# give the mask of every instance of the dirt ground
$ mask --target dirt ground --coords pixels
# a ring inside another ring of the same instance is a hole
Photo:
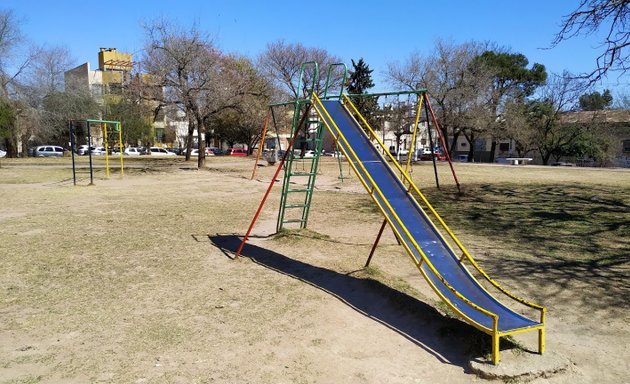
[[[233,249],[247,229],[275,169],[259,166],[256,177],[250,181],[253,159],[212,158],[203,171],[181,161],[128,162],[123,179],[116,172],[107,180],[100,169],[92,187],[83,173],[74,187],[65,161],[25,163],[2,161],[0,174],[0,383],[457,383],[488,382],[472,373],[467,362],[489,345],[489,337],[449,316],[390,232],[386,230],[368,271],[362,269],[382,220],[355,177],[340,179],[337,163],[327,158],[319,175],[308,231],[292,231],[274,237],[280,186],[274,187],[240,259],[224,249]],[[553,263],[522,250],[499,234],[456,222],[454,229],[488,273],[515,293],[547,307],[547,350],[567,357],[571,362],[568,371],[546,377],[512,380],[539,383],[629,383],[630,312],[628,306],[629,239],[622,237],[607,245],[620,260],[600,266],[601,260]],[[608,230],[628,235],[630,224],[630,172],[626,170],[596,170],[456,164],[461,183],[495,185],[508,178],[524,185],[552,183],[616,191],[599,199],[616,199],[619,222]],[[413,168],[420,187],[433,188],[432,168],[424,165]],[[535,333],[515,336],[515,343],[525,350],[536,350]],[[444,189],[453,188],[445,167],[440,168]],[[459,212],[445,205],[447,222]]]

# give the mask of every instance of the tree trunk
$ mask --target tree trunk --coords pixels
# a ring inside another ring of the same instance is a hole
[[[449,154],[451,158],[454,156],[454,151],[457,147],[457,143],[460,133],[459,131],[458,131],[453,134],[453,140],[451,141],[450,148],[448,148]],[[447,144],[448,146],[448,141],[447,136],[445,141]]]
[[[22,147],[22,151],[21,156],[24,158],[28,157],[28,139],[30,138],[30,134],[28,133],[26,133],[21,136]]]
[[[444,145],[448,147],[449,143],[448,142],[448,131],[447,127],[440,127],[442,137],[444,141]],[[453,147],[451,144],[451,148],[444,148],[443,150],[446,152],[451,153]],[[442,144],[440,138],[436,136],[435,140],[436,144]]]
[[[549,159],[551,156],[551,152],[543,153],[543,151],[539,151],[541,155],[541,158],[543,165],[548,165]]]
[[[197,120],[198,136],[199,134],[198,141],[198,168],[203,168],[205,165],[205,147],[206,149],[205,137],[206,129],[204,120],[202,118],[198,118]]]
[[[190,160],[191,151],[193,142],[193,138],[195,126],[194,119],[190,118],[189,116],[188,130],[188,134],[186,140],[186,149],[185,160],[188,161]]]
[[[4,142],[6,149],[7,154],[6,155],[7,158],[17,158],[18,156],[17,145],[17,135],[13,128],[12,128],[10,132],[9,133],[9,137],[5,138]]]
[[[497,140],[493,138],[491,146],[490,153],[489,161],[490,163],[494,163],[495,157],[495,153],[497,145]]]

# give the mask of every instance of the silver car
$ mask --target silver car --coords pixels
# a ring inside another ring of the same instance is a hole
[[[39,146],[35,148],[34,155],[36,157],[63,157],[64,155],[64,150],[62,147],[58,146],[47,145],[45,146]]]

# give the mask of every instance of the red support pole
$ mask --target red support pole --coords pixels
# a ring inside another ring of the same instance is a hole
[[[460,185],[456,175],[446,143],[444,137],[438,124],[433,110],[430,104],[428,96],[424,98],[425,100],[426,106],[431,116],[435,128],[442,145],[444,149],[446,158],[448,162],[455,182],[459,193],[461,192]]]
[[[381,226],[376,239],[371,250],[368,258],[364,267],[364,269],[368,267],[372,258],[376,248],[379,242],[383,232],[387,223],[387,220],[383,220],[383,222]]]

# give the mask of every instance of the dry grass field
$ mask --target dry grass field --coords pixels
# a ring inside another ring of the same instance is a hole
[[[369,268],[362,269],[382,220],[355,177],[340,179],[338,164],[331,158],[323,159],[307,231],[287,231],[274,236],[280,185],[276,186],[264,208],[242,258],[234,260],[230,252],[247,229],[275,169],[261,166],[251,181],[253,159],[213,157],[202,170],[182,160],[128,159],[123,179],[115,169],[107,180],[99,159],[93,187],[83,171],[74,187],[69,159],[2,159],[0,172],[0,383],[457,383],[486,382],[469,371],[468,360],[488,352],[490,338],[450,316],[387,229]],[[463,192],[458,194],[445,164],[439,166],[441,189],[436,189],[430,164],[414,166],[412,176],[450,226],[490,275],[515,293],[548,307],[547,350],[570,358],[570,369],[547,378],[519,378],[511,382],[556,383],[628,383],[630,326],[630,170],[455,164]],[[510,339],[503,348],[516,348],[526,353],[537,346],[533,333]]]

